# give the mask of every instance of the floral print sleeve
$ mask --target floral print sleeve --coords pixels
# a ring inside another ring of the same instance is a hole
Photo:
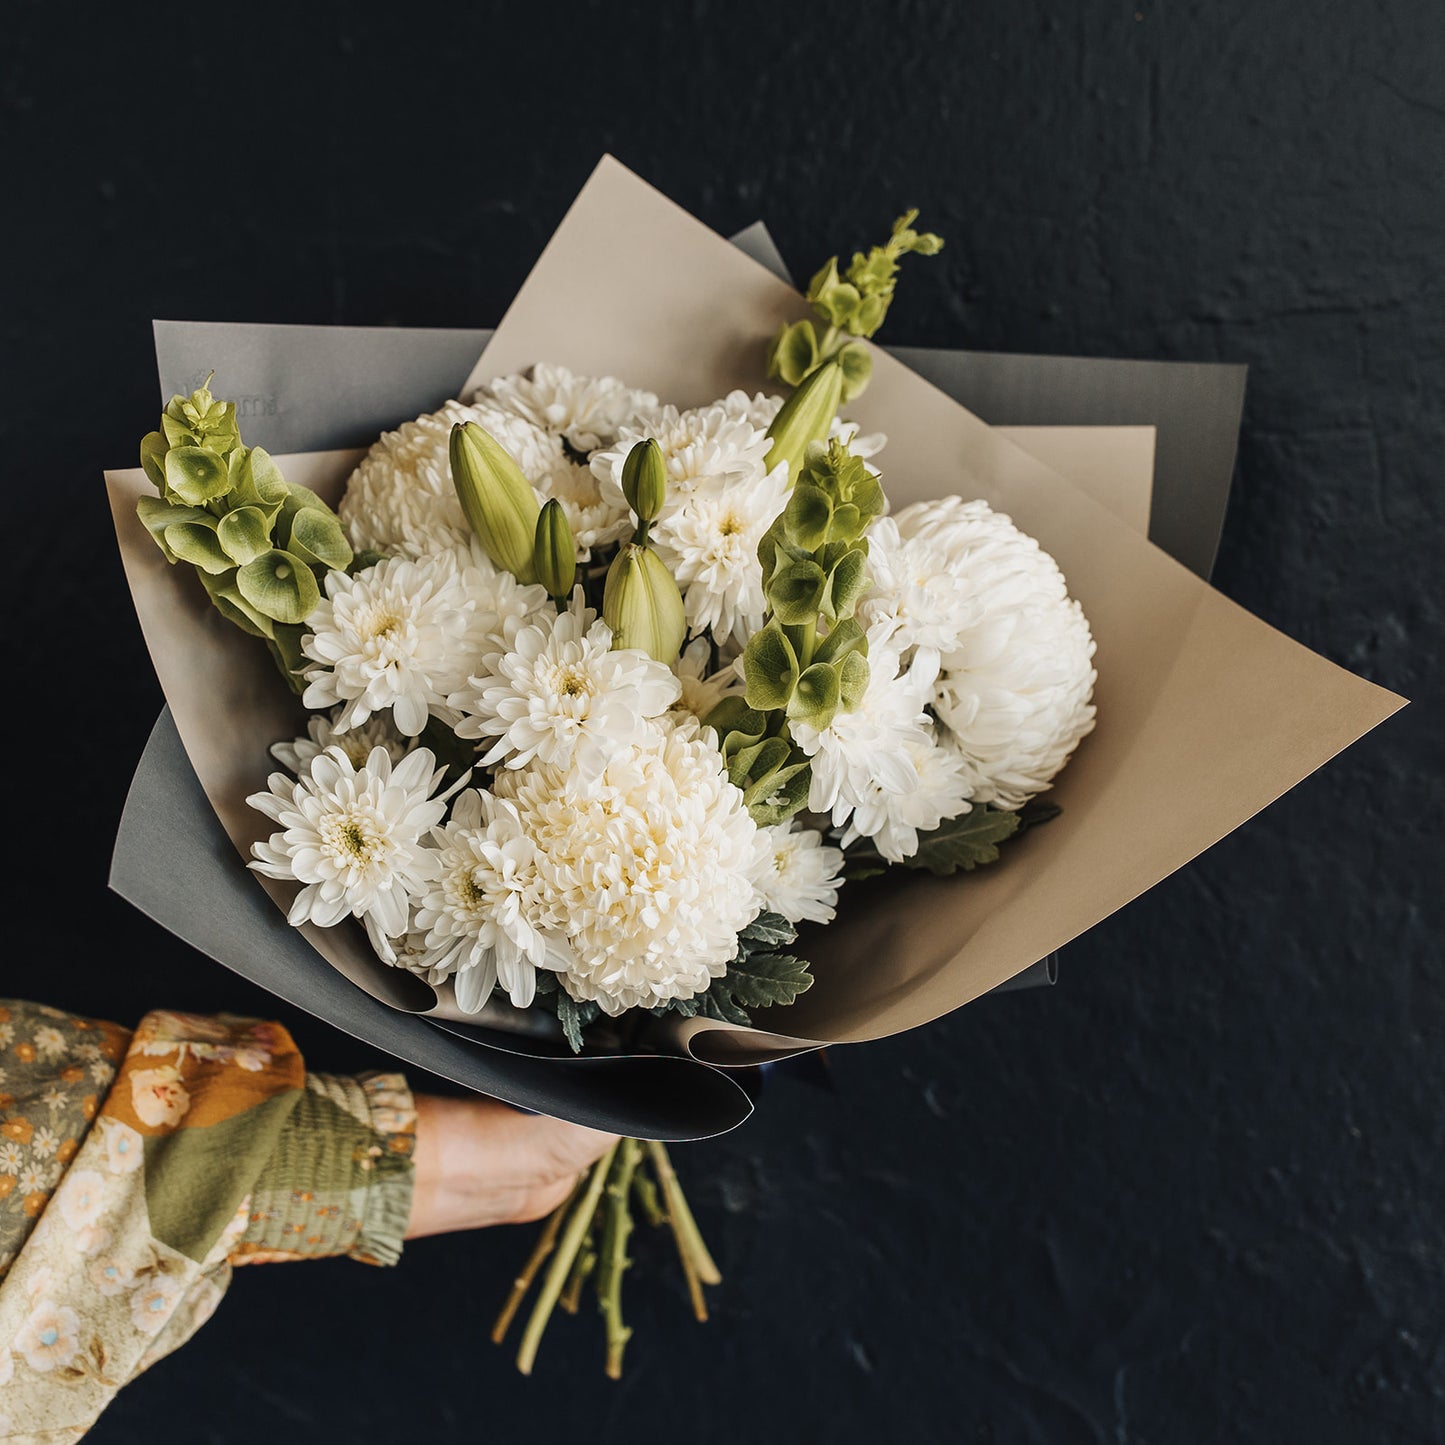
[[[211,1314],[229,1282],[232,1264],[345,1255],[377,1265],[396,1261],[410,1210],[415,1116],[405,1079],[392,1073],[348,1078],[308,1073],[289,1034],[276,1022],[152,1011],[134,1031],[23,1001],[0,1001],[0,1440],[49,1445],[82,1437],[120,1387],[187,1340]]]

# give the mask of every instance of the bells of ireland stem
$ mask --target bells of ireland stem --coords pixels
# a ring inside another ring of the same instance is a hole
[[[771,444],[764,464],[770,471],[781,462],[787,462],[790,481],[796,479],[809,443],[826,438],[840,405],[844,388],[844,373],[839,361],[835,358],[825,362],[804,379],[783,404],[767,431]]]
[[[621,483],[625,499],[635,515],[640,526],[645,527],[656,519],[662,508],[666,491],[666,464],[660,448],[655,440],[647,438],[633,445],[624,461]]]
[[[576,574],[576,551],[574,537],[564,510],[558,498],[551,498],[542,507],[537,521],[534,550],[534,565],[537,578],[553,599],[565,599],[571,594]]]
[[[524,583],[535,582],[534,548],[540,505],[530,484],[506,450],[478,423],[470,421],[453,425],[449,440],[449,459],[453,485],[469,524],[492,562]]]
[[[685,609],[677,583],[659,555],[645,544],[624,543],[609,567],[604,586],[602,616],[613,632],[613,647],[639,649],[670,667],[677,661],[687,630]]]

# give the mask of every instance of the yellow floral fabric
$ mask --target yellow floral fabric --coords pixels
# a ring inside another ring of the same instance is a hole
[[[415,1114],[404,1078],[390,1073],[347,1078],[309,1073],[285,1028],[263,1020],[152,1011],[134,1031],[20,1000],[0,1000],[0,1440],[40,1445],[80,1439],[123,1385],[188,1339],[212,1313],[230,1281],[232,1264],[344,1254],[377,1265],[396,1261],[409,1215]]]

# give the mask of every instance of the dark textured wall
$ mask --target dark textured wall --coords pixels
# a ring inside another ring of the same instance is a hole
[[[796,271],[872,238],[907,203],[949,239],[945,255],[908,273],[885,339],[1001,350],[1241,361],[1252,367],[1239,467],[1215,580],[1225,592],[1316,650],[1413,699],[1413,705],[1227,840],[1069,949],[1059,987],[985,1000],[920,1033],[834,1054],[834,1091],[778,1081],[740,1133],[678,1153],[727,1277],[708,1325],[693,1324],[661,1241],[644,1241],[628,1292],[637,1335],[623,1383],[604,1381],[593,1320],[560,1320],[529,1383],[485,1334],[529,1230],[417,1242],[391,1272],[340,1262],[245,1271],[199,1337],[125,1392],[92,1435],[96,1442],[589,1439],[1106,1442],[1424,1442],[1445,1439],[1445,966],[1441,959],[1442,398],[1445,394],[1445,14],[1436,0],[1171,3],[636,4],[172,7],[11,1],[0,18],[5,218],[0,227],[4,362],[0,436],[7,528],[7,842],[33,844],[10,868],[1,989],[128,1021],[150,1004],[277,1013],[269,999],[174,942],[105,891],[109,846],[131,769],[161,702],[120,575],[99,473],[130,462],[155,413],[152,317],[491,325],[604,147],[724,233],[763,217]],[[317,1066],[344,1068],[381,1062],[324,1024],[280,1010]]]

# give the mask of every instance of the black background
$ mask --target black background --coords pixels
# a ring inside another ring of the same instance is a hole
[[[3,12],[3,425],[10,882],[0,989],[130,1023],[150,1005],[279,1015],[318,1068],[368,1067],[385,1061],[189,952],[105,890],[109,850],[128,779],[161,702],[120,572],[101,480],[156,422],[152,317],[455,326],[492,325],[604,149],[723,233],[764,218],[796,273],[877,237],[906,204],[948,239],[941,258],[909,266],[884,340],[975,349],[1247,362],[1251,368],[1239,467],[1214,581],[1225,593],[1324,655],[1412,699],[1410,706],[1221,844],[1069,948],[1058,988],[990,998],[916,1034],[833,1053],[833,1089],[777,1080],[741,1132],[676,1152],[726,1277],[707,1325],[693,1323],[662,1239],[641,1239],[628,1293],[635,1337],[621,1384],[603,1379],[598,1322],[559,1318],[529,1382],[485,1336],[530,1228],[415,1242],[394,1271],[337,1261],[244,1271],[199,1336],[122,1393],[90,1437],[98,1442],[653,1439],[1371,1442],[1445,1439],[1445,994],[1440,949],[1442,399],[1445,395],[1445,18],[1436,2],[763,4],[64,6],[11,0]]]

